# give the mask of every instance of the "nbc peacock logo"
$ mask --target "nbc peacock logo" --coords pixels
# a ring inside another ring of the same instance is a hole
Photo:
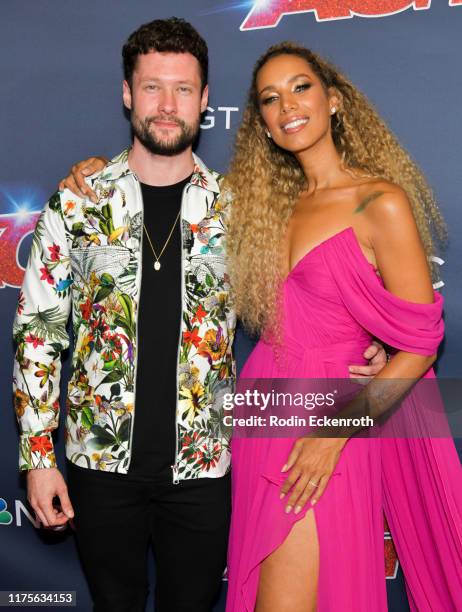
[[[11,524],[13,520],[13,516],[7,509],[7,505],[6,501],[2,498],[0,498],[0,525],[9,525]]]

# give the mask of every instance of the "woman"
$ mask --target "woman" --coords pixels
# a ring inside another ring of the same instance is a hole
[[[431,367],[443,334],[442,297],[433,291],[428,258],[433,253],[432,228],[442,238],[445,226],[425,179],[361,93],[335,68],[305,48],[288,42],[271,47],[257,62],[231,168],[225,182],[232,196],[228,248],[237,312],[248,328],[262,336],[243,369],[242,378],[299,378],[348,377],[348,364],[359,358],[373,335],[397,350],[377,379],[434,377]],[[228,611],[289,612],[354,610],[367,612],[387,609],[384,574],[382,507],[386,513],[406,577],[409,600],[412,610],[456,610],[462,600],[462,548],[460,466],[452,440],[385,440],[353,438],[262,439],[233,438],[233,512],[230,538]]]

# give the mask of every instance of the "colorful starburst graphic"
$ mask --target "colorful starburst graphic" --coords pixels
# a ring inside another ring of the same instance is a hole
[[[7,509],[7,505],[6,501],[2,498],[0,498],[0,525],[7,525],[11,524],[13,520],[13,516],[12,515]]]
[[[36,189],[22,185],[8,186],[0,185],[0,289],[7,287],[17,288],[21,286],[24,273],[24,269],[19,260],[19,252],[24,239],[33,232],[40,213],[40,208],[44,201]]]

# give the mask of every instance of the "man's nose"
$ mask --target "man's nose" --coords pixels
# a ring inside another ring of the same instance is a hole
[[[176,100],[174,91],[168,88],[162,89],[162,92],[159,101],[159,111],[165,114],[172,114],[176,112]]]

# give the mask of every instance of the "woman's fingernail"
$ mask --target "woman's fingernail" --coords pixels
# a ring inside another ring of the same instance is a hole
[[[281,493],[280,496],[280,500],[282,500],[285,496],[286,494],[285,493]]]
[[[287,464],[285,464],[281,470],[281,472],[283,472],[287,471]]]
[[[290,513],[292,509],[292,506],[288,505],[287,507],[286,505],[285,512],[286,514]]]
[[[296,506],[294,512],[294,514],[298,514],[302,509],[302,507],[300,506]]]
[[[312,500],[311,503],[312,507],[313,506],[317,503],[317,500]]]

